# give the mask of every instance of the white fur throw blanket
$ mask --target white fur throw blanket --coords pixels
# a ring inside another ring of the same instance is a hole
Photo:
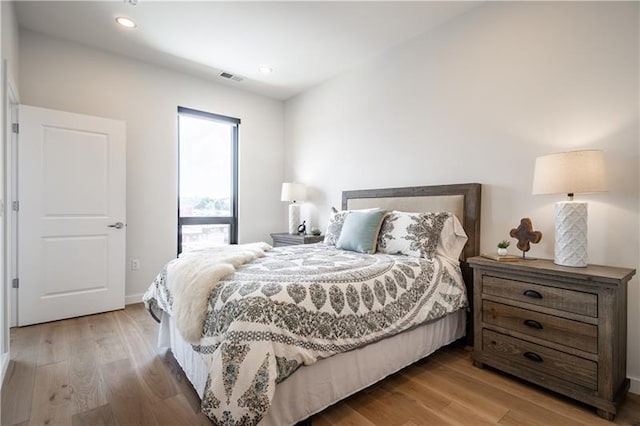
[[[227,246],[183,253],[180,257],[168,263],[166,269],[166,284],[173,302],[169,312],[174,320],[177,328],[185,341],[196,344],[200,341],[206,316],[209,297],[212,291],[222,279],[231,274],[240,266],[264,255],[264,252],[271,249],[270,245],[261,242],[249,244]],[[143,297],[146,304],[153,296],[150,289]]]

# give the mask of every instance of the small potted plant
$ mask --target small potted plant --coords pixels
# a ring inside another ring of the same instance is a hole
[[[498,251],[497,252],[499,256],[506,256],[508,252],[507,253],[507,249],[510,244],[510,242],[506,240],[503,240],[499,242],[497,246],[498,247]]]

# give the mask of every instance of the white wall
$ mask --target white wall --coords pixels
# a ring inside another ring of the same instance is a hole
[[[604,149],[610,182],[608,193],[580,195],[576,198],[589,201],[589,256],[592,263],[638,268],[640,262],[639,237],[639,3],[494,2],[482,5],[430,33],[410,41],[350,73],[341,75],[285,103],[286,178],[312,185],[312,199],[318,218],[311,221],[325,227],[330,205],[340,206],[341,190],[469,182],[482,182],[482,251],[491,251],[523,217],[531,217],[535,228],[543,232],[542,242],[531,249],[530,256],[553,258],[553,204],[563,196],[531,196],[533,165],[536,156],[566,150],[587,148]],[[636,277],[629,286],[628,375],[634,379],[633,390],[640,393],[640,286]]]
[[[0,4],[2,11],[2,49],[3,55],[2,57],[8,61],[8,72],[16,86],[19,82],[19,74],[18,70],[19,66],[19,33],[17,20],[15,12],[15,6],[13,1],[2,1]]]
[[[20,31],[20,82],[21,102],[25,104],[123,120],[127,122],[127,260],[134,258],[141,259],[141,271],[127,270],[126,294],[129,302],[138,301],[164,263],[176,255],[177,168],[177,105],[240,118],[240,159],[239,242],[270,241],[269,233],[283,229],[284,207],[279,192],[283,177],[283,102],[251,94],[126,58],[26,31]]]

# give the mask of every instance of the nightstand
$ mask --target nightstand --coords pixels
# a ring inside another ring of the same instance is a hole
[[[322,235],[295,234],[283,233],[273,233],[269,235],[271,235],[273,242],[273,246],[276,247],[304,244],[309,244],[321,242],[324,240],[324,236]]]
[[[481,367],[485,364],[596,407],[598,415],[611,421],[615,415],[617,407],[629,389],[629,381],[626,377],[627,325],[627,283],[636,272],[632,269],[590,265],[584,268],[560,267],[549,260],[520,260],[513,262],[500,262],[478,257],[467,259],[474,271],[474,349],[472,356],[475,365]]]

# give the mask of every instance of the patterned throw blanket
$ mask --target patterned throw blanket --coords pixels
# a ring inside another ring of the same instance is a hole
[[[202,402],[202,410],[217,425],[253,425],[258,423],[269,409],[276,385],[302,365],[310,365],[321,359],[375,342],[467,306],[465,287],[458,266],[439,258],[432,261],[411,257],[380,254],[370,255],[340,250],[320,244],[312,244],[273,249],[220,280],[210,294],[201,340],[191,347],[202,355],[210,371]],[[167,283],[166,266],[152,284],[145,296],[146,302],[172,313],[172,299]]]

